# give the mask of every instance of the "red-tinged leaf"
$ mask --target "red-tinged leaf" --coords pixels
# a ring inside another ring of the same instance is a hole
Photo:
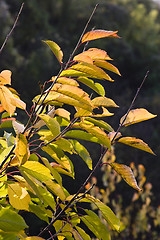
[[[147,144],[140,139],[139,139],[132,137],[123,137],[119,139],[118,142],[128,145],[132,147],[137,148],[150,153],[154,155],[155,155],[154,153],[148,145],[149,144]]]
[[[73,70],[79,71],[83,73],[88,74],[88,76],[92,78],[96,78],[104,80],[113,81],[115,81],[110,78],[110,77],[105,71],[98,67],[89,63],[81,63],[73,65],[70,69],[75,69]]]
[[[109,163],[110,166],[125,180],[127,184],[134,188],[135,189],[139,191],[141,191],[141,190],[137,184],[136,180],[130,167],[127,166],[123,164],[113,163]]]
[[[70,121],[70,112],[62,108],[59,108],[55,110],[55,114],[64,118],[65,118]]]
[[[137,109],[134,109],[130,111],[127,117],[126,118],[126,114],[120,119],[120,123],[124,126],[125,126],[125,127],[130,125],[133,124],[147,120],[148,120],[157,116],[158,115],[154,115],[150,113],[145,109],[141,108]],[[125,118],[125,122],[124,120]]]
[[[81,42],[83,43],[86,42],[97,39],[108,37],[112,37],[119,38],[119,37],[116,33],[119,31],[114,31],[98,30],[92,30],[94,31],[87,32],[83,37]]]
[[[63,53],[61,49],[55,42],[51,41],[47,40],[49,41],[44,41],[50,48],[56,57],[59,62],[62,63],[63,55]]]
[[[4,84],[5,85],[6,84],[11,85],[11,76],[12,72],[8,70],[3,70],[0,74],[0,84]]]
[[[76,87],[80,86],[79,85],[77,81],[73,79],[65,77],[59,77],[56,82],[56,83],[60,83],[66,85],[78,86]],[[54,81],[56,77],[52,77],[51,81]]]
[[[0,99],[2,106],[10,115],[10,116],[15,112],[16,106],[15,100],[13,95],[10,90],[6,87],[2,85],[0,85]]]
[[[96,60],[95,59],[94,64],[99,67],[104,68],[117,74],[121,76],[120,72],[119,71],[115,66],[108,62],[103,60]]]
[[[99,49],[95,48],[92,48],[88,49],[89,50],[83,52],[76,56],[82,56],[80,57],[87,56],[91,58],[91,59],[95,61],[96,60],[114,60],[112,59],[108,56],[108,55],[106,51]]]
[[[93,99],[92,102],[94,105],[94,106],[98,106],[99,108],[99,106],[110,107],[119,107],[112,99],[104,97],[97,97]]]

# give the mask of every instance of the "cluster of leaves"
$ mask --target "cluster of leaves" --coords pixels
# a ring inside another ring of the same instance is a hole
[[[0,138],[1,153],[0,160],[1,169],[0,183],[1,191],[0,202],[1,206],[0,219],[0,234],[1,238],[13,239],[42,239],[43,234],[47,232],[51,234],[48,239],[58,238],[59,240],[64,239],[90,239],[90,235],[81,228],[81,223],[85,224],[92,233],[99,239],[110,239],[110,235],[109,228],[119,232],[123,229],[123,225],[118,218],[109,207],[99,200],[88,194],[89,189],[83,193],[83,189],[99,165],[105,153],[117,142],[131,146],[153,154],[148,145],[139,139],[121,136],[120,130],[122,126],[126,126],[156,117],[144,109],[135,109],[130,111],[120,119],[120,128],[116,131],[105,121],[99,119],[114,115],[108,111],[107,107],[119,107],[114,101],[105,96],[105,90],[101,83],[94,82],[96,80],[113,82],[113,79],[104,70],[110,71],[120,75],[118,69],[108,61],[112,60],[104,50],[93,48],[86,49],[90,41],[101,38],[110,37],[119,38],[117,32],[101,30],[93,30],[82,35],[75,49],[69,59],[67,63],[63,63],[63,53],[59,46],[53,41],[44,41],[50,47],[61,66],[59,73],[43,84],[41,93],[33,99],[33,105],[30,112],[28,121],[26,125],[19,122],[16,118],[15,109],[19,107],[26,110],[25,105],[18,97],[15,91],[3,85],[10,85],[11,81],[11,72],[7,70],[2,71],[0,77],[0,89],[1,111],[5,110],[1,118],[2,123],[0,127],[5,123],[5,127],[12,122],[12,126],[14,130],[14,134],[5,132],[3,137]],[[74,195],[70,195],[68,191],[64,187],[62,181],[62,175],[64,174],[74,178],[74,167],[69,156],[77,153],[84,160],[91,172],[81,188]],[[33,213],[40,219],[46,222],[47,226],[41,231],[37,237],[29,237],[26,230],[28,227],[21,215],[21,211],[25,211]],[[113,162],[108,164],[130,185],[137,190],[141,190],[136,181],[130,167],[123,164]],[[78,140],[90,141],[100,144],[104,149],[95,167],[92,166],[92,160],[88,151]],[[91,210],[78,207],[85,203],[94,204],[97,209],[101,212],[102,220]],[[84,84],[95,92],[98,96],[94,98],[82,89]],[[82,45],[84,45],[83,52],[75,56],[75,51]],[[72,113],[65,109],[69,105],[73,107]],[[53,233],[49,230],[54,227]],[[95,113],[98,108],[99,113]]]
[[[110,205],[117,215],[121,220],[125,226],[125,230],[117,235],[116,232],[112,232],[113,239],[159,239],[160,219],[160,208],[154,207],[152,202],[154,198],[152,190],[152,184],[146,181],[145,171],[145,167],[141,164],[136,167],[134,161],[130,165],[135,177],[138,179],[138,185],[144,190],[141,192],[135,192],[129,197],[131,200],[128,204],[124,203],[126,198],[122,192],[122,195],[118,189],[120,183],[123,179],[106,163],[111,162],[109,163],[115,162],[116,157],[114,151],[114,146],[111,150],[107,152],[103,159],[103,164],[101,168],[103,174],[102,178],[103,186],[99,187],[98,186],[96,177],[92,177],[91,183],[89,183],[86,187],[87,190],[90,186],[90,184],[96,184],[97,186],[95,188],[91,189],[90,194],[104,203]],[[92,205],[93,211],[94,209],[94,205]],[[116,198],[114,197],[115,195],[116,192]]]

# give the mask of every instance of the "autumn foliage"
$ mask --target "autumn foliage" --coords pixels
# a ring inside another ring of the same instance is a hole
[[[18,93],[10,87],[11,83],[11,72],[8,70],[3,70],[0,74],[1,128],[12,127],[12,132],[4,132],[4,134],[0,139],[0,166],[1,164],[0,177],[1,197],[0,202],[1,206],[0,217],[0,235],[1,239],[25,239],[27,240],[42,239],[47,232],[51,233],[47,239],[83,239],[87,240],[91,239],[90,233],[83,230],[84,224],[96,238],[110,240],[110,231],[114,230],[118,232],[122,231],[125,226],[110,208],[104,203],[88,193],[94,186],[90,185],[90,189],[85,190],[86,184],[90,181],[92,176],[101,163],[106,152],[111,149],[112,145],[123,144],[154,154],[150,148],[143,140],[133,137],[123,136],[121,133],[121,128],[156,117],[145,109],[133,109],[126,113],[120,120],[120,127],[115,131],[111,125],[107,123],[107,118],[115,115],[108,110],[110,107],[117,108],[118,106],[113,100],[107,97],[103,85],[103,81],[115,82],[110,76],[110,72],[121,75],[118,69],[111,63],[112,59],[105,50],[94,48],[88,48],[88,43],[96,39],[112,37],[119,38],[116,31],[93,30],[86,33],[81,37],[80,42],[76,49],[82,47],[82,52],[76,55],[74,50],[66,64],[63,61],[63,53],[60,47],[53,41],[43,41],[52,51],[56,57],[60,66],[60,70],[58,74],[50,79],[46,80],[39,95],[34,97],[31,111],[27,114],[26,105],[19,97]],[[74,167],[70,157],[72,155],[79,155],[89,169],[90,173],[83,185],[73,196],[64,188],[62,180],[62,175],[67,175],[74,179],[75,175]],[[106,163],[129,185],[138,191],[142,191],[138,185],[130,166],[113,161]],[[22,210],[28,212],[32,213],[45,222],[46,226],[40,230],[38,236],[29,236],[28,227],[22,215]],[[79,139],[96,143],[102,145],[102,152],[96,166],[92,166],[92,160],[88,151]],[[25,111],[28,121],[26,125],[18,121],[18,117],[15,112],[17,107]],[[83,208],[83,203],[88,203],[87,206],[92,205],[101,213],[101,218],[90,208]],[[90,96],[85,90],[85,86],[89,87],[95,94]],[[71,112],[65,106],[72,105]],[[100,112],[96,113],[97,108]]]

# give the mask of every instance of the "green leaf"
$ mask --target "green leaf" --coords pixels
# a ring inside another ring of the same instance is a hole
[[[105,96],[105,91],[104,87],[100,84],[98,83],[94,83],[94,81],[86,77],[79,77],[77,80],[81,82],[89,87],[99,94],[99,95],[104,96]]]
[[[7,146],[9,147],[15,144],[15,139],[12,133],[10,133],[4,132],[4,136],[7,142]]]
[[[44,42],[48,45],[56,57],[59,62],[62,63],[63,55],[63,53],[61,49],[55,42],[48,40],[46,41],[42,41]]]
[[[49,169],[42,164],[38,162],[32,161],[27,161],[24,165],[19,168],[20,169],[24,171],[35,178],[41,181],[43,181],[53,179],[53,176],[51,174]]]
[[[92,123],[97,126],[102,128],[109,132],[111,132],[115,130],[107,123],[102,120],[97,120],[93,118],[89,117],[85,117],[85,121],[86,120]]]
[[[8,147],[1,152],[0,157],[0,165],[4,160],[5,158],[9,153],[13,147],[13,145],[9,147]]]
[[[49,219],[47,214],[47,210],[44,208],[43,208],[39,205],[35,204],[32,202],[30,202],[29,207],[29,211],[33,213],[42,220],[48,223],[49,223]]]
[[[17,209],[22,210],[28,210],[29,208],[29,204],[31,200],[30,196],[24,187],[21,187],[18,183],[14,183],[12,184],[8,184],[8,191],[9,201],[12,206]]]
[[[97,97],[93,99],[92,102],[94,105],[95,106],[111,107],[119,107],[112,99],[104,97]]]
[[[85,208],[85,212],[92,218],[92,222],[94,223],[96,229],[100,235],[102,240],[108,240],[106,239],[110,240],[111,239],[110,236],[109,232],[107,228],[107,226],[106,226],[101,222],[99,217],[92,211],[90,210],[86,210]]]
[[[101,212],[103,217],[108,223],[112,229],[118,231],[116,232],[120,232],[120,230],[121,225],[120,221],[113,212],[110,208],[103,203],[97,200],[95,203],[97,207],[98,207]]]
[[[85,162],[87,164],[88,168],[92,170],[92,160],[89,153],[86,148],[77,141],[75,140],[70,140],[73,145],[74,149]]]
[[[81,236],[83,240],[91,240],[90,236],[81,228],[77,226],[75,226],[77,230]]]
[[[25,222],[23,218],[14,211],[10,209],[6,208],[2,208],[0,212],[0,229],[5,232],[18,232],[25,229],[25,228],[29,228],[28,227]]]
[[[155,155],[154,153],[148,145],[149,144],[147,144],[140,139],[139,139],[132,137],[123,137],[121,138],[117,141],[117,142],[125,144],[135,148],[137,148],[144,151],[148,152],[154,155]]]
[[[143,121],[148,120],[157,116],[158,115],[154,115],[150,113],[145,109],[142,108],[136,109],[131,110],[127,116],[126,118],[126,114],[120,119],[120,123],[124,126],[125,126],[125,127],[130,125],[133,124]],[[125,122],[124,120],[125,118]]]
[[[141,191],[141,190],[138,186],[136,180],[132,171],[131,168],[123,164],[113,163],[109,163],[110,166],[125,180],[127,184],[128,184],[135,189],[139,191]]]
[[[61,185],[58,184],[51,180],[47,180],[49,181],[45,181],[45,183],[47,187],[47,189],[48,187],[50,191],[57,196],[63,201],[65,200],[66,196]]]
[[[18,234],[11,232],[13,233],[3,232],[0,231],[0,239],[2,240],[6,239],[4,240],[18,240],[17,235]]]
[[[60,131],[60,126],[58,122],[54,119],[52,118],[48,115],[44,114],[40,114],[39,117],[45,122],[47,126],[50,130],[52,133],[53,137],[57,137],[55,136],[59,135]]]

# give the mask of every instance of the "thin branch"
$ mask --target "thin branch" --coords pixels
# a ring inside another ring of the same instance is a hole
[[[24,3],[22,3],[22,4],[16,18],[12,28],[8,34],[7,35],[0,49],[0,55],[2,51],[7,42],[15,28],[19,19],[21,13],[24,5]]]

